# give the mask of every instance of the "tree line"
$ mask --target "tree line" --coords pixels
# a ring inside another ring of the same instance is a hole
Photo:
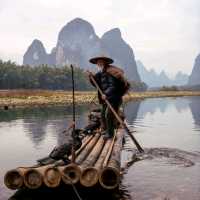
[[[71,68],[67,66],[59,67],[53,67],[45,65],[38,66],[32,67],[30,66],[18,65],[10,61],[4,62],[0,60],[0,89],[39,89],[62,90],[69,90],[72,88],[71,75]],[[77,90],[89,90],[92,88],[83,70],[79,68],[74,68],[75,86]]]
[[[71,90],[72,86],[71,75],[71,68],[68,66],[64,66],[60,67],[44,65],[38,66],[18,65],[16,63],[9,61],[4,62],[0,59],[0,89],[39,89],[62,90]],[[77,68],[75,66],[74,70],[75,86],[76,90],[81,90],[79,91],[88,90],[92,90],[93,88],[89,82],[86,74],[83,69]],[[132,82],[131,85],[133,90],[139,91],[146,90],[146,84],[142,83],[138,83]]]

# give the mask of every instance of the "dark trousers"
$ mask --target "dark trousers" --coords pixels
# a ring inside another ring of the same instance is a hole
[[[116,119],[114,115],[107,105],[108,104],[103,104],[102,107],[101,115],[102,121],[102,126],[104,130],[106,130],[109,135],[112,136],[114,135],[114,129],[115,129],[117,122],[116,124]],[[117,101],[113,102],[110,102],[111,105],[118,114],[118,112],[120,107],[122,103],[122,101]]]

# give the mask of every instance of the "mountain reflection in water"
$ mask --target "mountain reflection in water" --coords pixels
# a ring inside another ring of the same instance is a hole
[[[137,199],[142,200],[157,199],[163,199],[200,200],[200,174],[199,176],[200,165],[200,97],[187,97],[185,98],[168,98],[148,99],[141,101],[133,101],[126,104],[124,109],[127,117],[127,121],[141,145],[145,148],[145,154],[141,155],[136,151],[135,147],[129,138],[125,137],[127,142],[122,153],[122,165],[125,169],[119,192],[116,192],[114,196],[110,196],[101,192],[99,199]],[[14,193],[3,186],[3,177],[6,170],[19,166],[29,166],[33,164],[35,160],[48,154],[51,149],[56,145],[63,143],[68,138],[62,132],[71,121],[71,107],[55,107],[51,108],[18,109],[0,112],[0,154],[1,160],[0,179],[0,200],[6,199]],[[77,114],[77,127],[83,127],[87,122],[87,116],[90,106],[80,106],[76,108]],[[21,196],[17,193],[14,199],[43,199],[41,191],[35,192],[26,191]],[[46,191],[45,198],[54,199],[63,192],[59,188],[58,191]],[[84,199],[93,198],[97,199],[97,190],[93,197],[92,191],[87,191],[87,195],[83,194]],[[70,199],[76,199],[73,195],[73,190],[71,194],[64,192],[63,197]],[[131,159],[135,158],[137,154],[137,162],[131,162]],[[47,192],[50,194],[48,198]]]

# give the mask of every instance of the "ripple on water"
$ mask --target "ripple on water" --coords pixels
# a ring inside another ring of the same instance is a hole
[[[145,149],[145,154],[141,154],[134,150],[130,148],[126,147],[127,148],[123,151],[123,155],[122,159],[127,160],[134,159],[134,161],[129,161],[126,165],[126,169],[123,178],[122,185],[121,189],[126,188],[126,195],[128,192],[132,199],[146,200],[153,199],[163,199],[161,200],[170,199],[175,199],[186,200],[190,199],[195,200],[199,200],[200,194],[200,177],[196,175],[200,169],[200,154],[198,153],[189,152],[171,148],[149,148]]]

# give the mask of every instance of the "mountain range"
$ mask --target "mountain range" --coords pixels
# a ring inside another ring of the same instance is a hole
[[[92,57],[99,56],[111,56],[114,60],[114,64],[121,67],[125,72],[125,74],[130,81],[140,82],[144,82],[150,87],[157,87],[177,85],[177,86],[184,85],[200,85],[200,53],[196,58],[192,72],[190,76],[179,71],[173,79],[168,76],[165,71],[158,73],[153,69],[149,70],[145,67],[141,61],[137,61],[137,65],[136,63],[135,56],[133,50],[129,44],[123,39],[121,32],[119,28],[114,28],[104,33],[102,37],[100,37],[96,34],[93,26],[87,21],[80,18],[76,18],[64,25],[59,32],[57,41],[56,45],[52,49],[50,53],[47,52],[42,42],[38,39],[34,39],[28,48],[23,57],[23,64],[26,65],[36,66],[40,65],[45,64],[52,66],[60,66],[72,64],[85,70],[90,69],[88,70],[94,69],[94,66],[87,61]]]
[[[35,39],[28,48],[23,57],[23,64],[28,65],[35,66],[43,64],[47,64],[51,66],[60,66],[72,64],[83,69],[94,69],[94,66],[87,61],[92,57],[99,56],[103,55],[112,57],[114,60],[114,64],[121,67],[124,70],[125,74],[130,81],[141,82],[141,80],[137,70],[137,67],[133,50],[125,41],[122,36],[121,32],[119,28],[115,28],[110,30],[103,34],[101,38],[96,34],[94,29],[92,25],[88,22],[80,18],[75,18],[75,19],[66,24],[60,31],[58,35],[57,43],[50,53],[47,53],[42,41]]]
[[[168,76],[164,70],[159,73],[159,74],[152,69],[148,71],[141,61],[139,61],[138,59],[137,64],[138,71],[142,81],[146,83],[149,87],[156,87],[169,86],[178,85],[176,86],[186,85],[188,81],[188,75],[183,73],[180,70],[173,79]]]

